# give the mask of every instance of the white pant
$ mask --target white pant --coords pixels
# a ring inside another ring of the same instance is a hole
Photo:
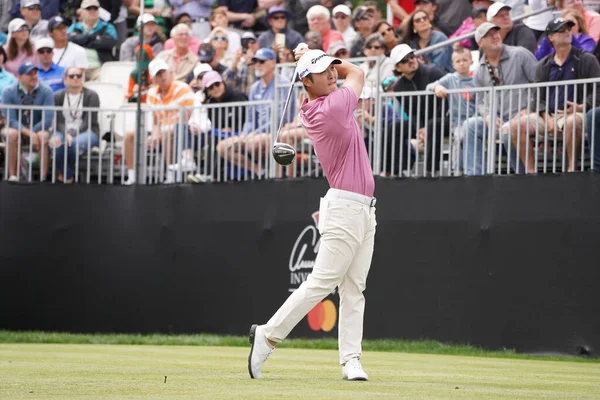
[[[305,315],[320,301],[332,293],[337,285],[340,297],[339,318],[339,343],[340,363],[344,364],[352,358],[360,357],[362,350],[363,320],[365,301],[363,293],[372,258],[376,226],[375,207],[370,205],[371,198],[354,193],[330,188],[325,197],[321,199],[319,215],[320,246],[312,272],[297,290],[293,292],[265,326],[266,338],[276,342],[282,341]]]

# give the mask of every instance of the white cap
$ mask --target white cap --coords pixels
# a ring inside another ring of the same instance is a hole
[[[493,17],[495,17],[500,10],[506,8],[510,10],[513,8],[502,2],[496,1],[489,7],[486,16],[488,21],[491,21]]]
[[[144,24],[151,22],[157,23],[154,17],[154,16],[148,13],[144,13],[143,15],[137,17],[136,25],[140,25],[142,20]]]
[[[414,51],[409,45],[405,44],[402,44],[395,46],[392,50],[390,54],[390,59],[393,61],[394,65],[398,64],[399,62],[403,60],[406,56]]]
[[[35,46],[36,50],[38,50],[43,48],[47,48],[54,49],[55,45],[54,41],[52,38],[48,37],[42,37],[35,42]]]
[[[9,22],[8,27],[8,31],[9,35],[13,32],[14,32],[23,26],[28,24],[22,19],[20,18],[14,18]]]
[[[500,29],[500,27],[490,22],[484,22],[478,26],[475,32],[475,40],[478,44],[480,42],[482,38],[486,36],[490,30],[495,29]]]
[[[198,75],[204,72],[208,72],[213,70],[211,66],[209,64],[205,63],[199,63],[193,70],[193,75],[196,79],[198,76]]]
[[[342,62],[340,59],[329,56],[321,50],[309,50],[299,59],[296,70],[300,78],[303,78],[312,73],[320,73],[325,71],[332,63],[339,64]]]
[[[164,60],[160,59],[155,59],[150,62],[148,67],[150,76],[152,78],[154,78],[159,71],[164,70],[170,71],[170,67],[169,66]]]
[[[338,13],[342,13],[348,16],[352,16],[350,15],[352,14],[350,9],[347,5],[341,4],[333,8],[332,13],[333,17],[334,16]]]

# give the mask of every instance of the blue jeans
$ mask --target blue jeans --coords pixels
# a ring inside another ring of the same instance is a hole
[[[99,142],[98,136],[93,131],[87,131],[85,132],[80,132],[79,135],[74,136],[70,147],[67,147],[67,159],[66,172],[65,169],[65,164],[64,160],[65,156],[65,138],[63,133],[59,132],[54,132],[51,138],[55,137],[59,137],[62,144],[54,149],[50,147],[50,151],[54,157],[54,161],[58,170],[63,176],[65,180],[71,179],[73,177],[76,160],[77,155],[81,156],[94,146],[98,146]]]
[[[591,152],[592,150],[592,142],[593,144],[592,164],[594,170],[600,170],[600,107],[595,109],[589,110],[586,114],[586,127],[588,144]]]

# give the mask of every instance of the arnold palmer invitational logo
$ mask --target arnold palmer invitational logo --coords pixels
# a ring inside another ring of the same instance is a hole
[[[295,242],[290,256],[289,263],[290,278],[289,285],[289,291],[292,292],[298,288],[307,278],[312,271],[319,248],[320,242],[320,235],[318,231],[319,211],[312,213],[313,224],[306,226],[301,232]],[[307,321],[310,328],[315,331],[321,330],[325,332],[329,332],[335,327],[337,319],[337,310],[335,304],[328,298],[317,304],[307,315]]]

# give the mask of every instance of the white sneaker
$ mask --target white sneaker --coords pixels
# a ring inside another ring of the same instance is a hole
[[[182,159],[180,163],[169,165],[169,169],[172,171],[191,172],[195,171],[197,169],[197,165],[193,159]]]
[[[17,176],[15,175],[11,175],[8,180],[10,182],[18,182],[19,180]]]
[[[123,185],[128,186],[134,185],[136,182],[135,180],[131,179],[126,179],[123,183]]]
[[[257,379],[261,378],[261,370],[265,362],[274,349],[268,342],[264,332],[264,327],[255,324],[250,327],[249,341],[251,345],[250,353],[248,359],[248,369],[251,379]]]
[[[343,374],[343,379],[351,381],[368,381],[368,375],[364,371],[358,358],[353,358],[344,365],[342,370]]]

